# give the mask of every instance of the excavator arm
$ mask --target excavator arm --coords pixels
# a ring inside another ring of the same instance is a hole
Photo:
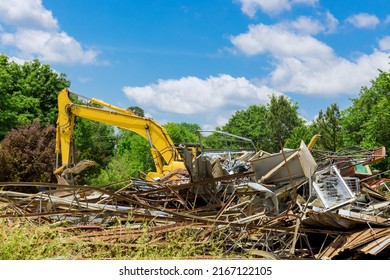
[[[57,169],[53,172],[58,175],[72,164],[72,146],[75,117],[79,117],[114,126],[131,131],[145,138],[149,143],[156,171],[148,174],[149,179],[159,177],[179,168],[185,168],[182,159],[173,142],[164,128],[151,118],[145,118],[134,114],[130,111],[112,105],[96,99],[90,99],[91,102],[108,108],[110,110],[83,105],[76,104],[72,102],[69,96],[70,92],[68,89],[63,89],[58,96],[58,115],[56,131],[56,139]],[[60,157],[62,166],[59,167],[59,159]]]

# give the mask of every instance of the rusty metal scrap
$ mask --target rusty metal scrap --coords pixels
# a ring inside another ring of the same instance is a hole
[[[185,158],[187,170],[176,170],[157,181],[151,181],[135,178],[100,187],[63,184],[0,182],[0,218],[10,223],[23,220],[36,225],[49,224],[61,231],[73,231],[78,238],[87,242],[102,241],[108,244],[118,244],[129,247],[139,246],[137,240],[148,236],[148,245],[164,244],[168,233],[180,230],[190,230],[197,238],[195,242],[204,243],[218,236],[224,253],[241,253],[275,259],[321,259],[374,257],[389,258],[390,242],[390,198],[373,186],[374,178],[372,174],[355,171],[358,164],[366,166],[383,158],[386,151],[382,148],[371,151],[357,148],[349,149],[336,153],[310,150],[302,143],[299,149],[272,154],[264,152],[246,152],[234,157],[214,154],[210,154],[194,159]],[[36,187],[36,193],[25,193],[20,189]]]

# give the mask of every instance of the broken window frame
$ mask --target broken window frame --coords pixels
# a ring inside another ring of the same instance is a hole
[[[332,211],[338,209],[355,201],[356,201],[356,197],[343,178],[340,173],[338,169],[334,164],[328,170],[327,168],[329,174],[324,174],[324,172],[318,172],[314,175],[318,178],[311,183],[318,197],[322,203],[324,207],[321,212],[325,212]],[[334,201],[334,196],[330,196],[326,193],[329,191],[324,190],[322,184],[318,182],[318,179],[321,175],[324,178],[326,183],[327,176],[332,177],[337,179],[337,184],[332,186],[336,187],[337,194],[341,199]]]

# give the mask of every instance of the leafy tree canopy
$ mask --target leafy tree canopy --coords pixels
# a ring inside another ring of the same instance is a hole
[[[304,126],[299,126],[294,128],[292,132],[286,141],[284,145],[285,147],[293,149],[297,149],[300,145],[301,141],[303,141],[307,145],[315,134],[318,134],[318,132],[314,125],[302,125]],[[318,144],[318,140],[315,148],[317,148]]]
[[[352,99],[352,105],[343,111],[342,112],[342,122],[344,145],[349,146],[359,145],[366,148],[370,148],[384,146],[386,147],[388,155],[386,160],[382,162],[382,168],[390,168],[389,154],[390,146],[390,131],[389,127],[390,113],[390,73],[379,70],[379,74],[377,78],[371,82],[371,87],[362,87],[358,98]]]
[[[39,119],[42,124],[47,123],[54,124],[57,117],[57,94],[64,88],[70,86],[70,81],[66,79],[66,75],[62,73],[58,74],[54,71],[46,64],[42,64],[36,59],[31,62],[26,62],[22,66],[10,60],[5,54],[0,54],[0,139],[2,139],[9,130],[18,126],[31,123],[35,119]]]
[[[197,143],[198,141],[198,136],[197,131],[201,129],[199,125],[198,124],[184,123],[186,122],[180,123],[176,123],[170,122],[166,124],[165,123],[164,127],[167,131],[168,134],[172,140],[175,144],[184,143]]]
[[[325,114],[321,109],[318,116],[314,123],[316,130],[321,136],[320,140],[317,145],[322,149],[334,152],[343,147],[343,137],[341,131],[342,128],[341,123],[341,114],[338,107],[336,103],[332,103],[331,106],[326,109]]]
[[[285,142],[296,127],[304,126],[304,120],[299,116],[298,111],[298,107],[297,103],[292,104],[288,98],[283,95],[278,96],[272,95],[267,107],[268,108],[267,123],[271,132],[271,138],[275,140],[270,151],[277,152],[280,148],[280,143],[284,145]]]
[[[304,125],[304,121],[299,117],[297,104],[292,104],[290,100],[284,96],[280,96],[272,95],[267,106],[263,105],[251,105],[245,110],[240,110],[235,113],[221,130],[236,135],[251,139],[257,148],[270,152],[277,152],[280,148],[280,143],[283,144],[296,128]]]
[[[263,150],[268,149],[269,143],[269,136],[270,132],[269,127],[267,124],[267,110],[266,106],[262,105],[251,105],[245,110],[240,110],[235,113],[229,120],[226,125],[222,127],[222,131],[223,131],[243,137],[250,139],[254,142],[256,147]]]
[[[88,159],[96,161],[104,165],[104,164],[113,153],[113,151],[116,141],[116,137],[114,133],[114,127],[105,124],[92,121],[86,119],[76,118],[75,130],[74,132],[77,151],[77,157],[81,159]]]
[[[146,116],[145,115],[144,110],[141,108],[137,106],[131,106],[127,109],[131,111],[136,115],[142,117]]]
[[[135,177],[138,173],[138,171],[142,171],[146,173],[150,171],[154,170],[154,164],[152,156],[150,150],[150,146],[147,140],[141,136],[133,132],[125,130],[120,130],[120,134],[115,155],[116,158],[126,159],[128,161],[126,165],[128,174]]]

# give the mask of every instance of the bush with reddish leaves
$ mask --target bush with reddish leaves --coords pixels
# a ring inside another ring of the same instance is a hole
[[[53,173],[55,165],[55,129],[53,125],[42,127],[39,121],[35,121],[29,125],[10,130],[0,144],[0,181],[25,182],[57,182]]]

